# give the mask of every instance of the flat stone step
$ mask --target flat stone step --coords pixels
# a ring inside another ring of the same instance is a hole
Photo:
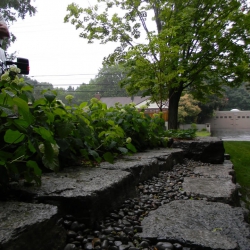
[[[13,250],[16,249],[61,249],[64,247],[66,239],[66,230],[61,226],[57,223],[58,219],[58,210],[56,206],[45,204],[34,204],[19,202],[5,202],[0,204],[0,248],[3,249]]]
[[[70,214],[82,220],[89,225],[100,219],[111,210],[116,208],[118,206],[126,199],[130,197],[134,197],[136,195],[135,182],[134,178],[131,173],[125,171],[113,170],[107,170],[96,167],[88,168],[81,167],[83,168],[67,168],[66,170],[59,173],[55,173],[43,174],[42,179],[42,184],[40,187],[36,186],[30,187],[18,186],[17,188],[21,195],[26,197],[31,200],[36,200],[41,203],[45,203],[58,206],[59,211],[61,215]]]
[[[231,207],[230,205],[218,202],[212,202],[197,200],[188,200],[186,201],[176,201],[166,204],[155,210],[150,212],[148,216],[142,221],[143,232],[137,235],[143,238],[158,241],[163,241],[178,242],[186,246],[193,247],[197,249],[207,249],[234,250],[238,249],[245,250],[250,250],[250,234],[249,225],[245,221],[247,214],[241,207]]]
[[[195,167],[193,172],[196,174],[196,177],[185,177],[183,183],[182,188],[183,186],[183,191],[192,196],[201,197],[199,198],[204,198],[209,201],[213,201],[226,203],[234,205],[239,204],[238,187],[234,182],[235,180],[235,173],[233,169],[233,164],[229,161],[224,162],[226,163],[220,164],[202,165]]]
[[[233,169],[233,165],[234,164],[226,162],[228,163],[220,164],[212,164],[208,166],[200,166],[195,168],[194,171],[195,174],[199,174],[205,177],[210,178],[228,178],[234,181],[235,177],[235,172]]]
[[[27,196],[28,201],[34,199],[40,202],[58,206],[59,211],[62,215],[69,214],[73,215],[90,225],[101,219],[111,211],[119,207],[126,199],[135,197],[137,195],[136,186],[139,182],[143,181],[158,175],[160,171],[171,169],[172,165],[183,160],[183,152],[179,149],[159,149],[136,154],[131,156],[127,156],[119,160],[112,164],[106,162],[102,163],[97,167],[89,167],[67,168],[63,171],[56,174],[55,173],[43,174],[42,179],[42,185],[39,187],[36,186],[32,187],[17,186],[16,189],[20,192],[22,196]]]
[[[228,178],[199,178],[185,177],[182,185],[183,191],[192,196],[200,197],[201,198],[205,198],[209,201],[220,202],[231,204],[234,204],[238,202],[238,189],[236,185]]]

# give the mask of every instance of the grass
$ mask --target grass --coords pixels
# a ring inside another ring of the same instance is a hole
[[[249,203],[250,201],[250,142],[248,141],[226,141],[222,142],[224,143],[225,152],[230,155],[231,160],[234,166],[234,169],[236,173],[236,178],[237,182],[241,185],[241,192],[243,195],[243,199]]]
[[[202,131],[204,130],[200,131],[197,131],[196,134],[197,137],[206,137],[212,135],[207,131]]]

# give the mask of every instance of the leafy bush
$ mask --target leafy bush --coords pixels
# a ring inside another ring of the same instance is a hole
[[[173,138],[180,139],[186,139],[190,140],[194,138],[195,138],[196,134],[196,129],[189,129],[185,130],[170,130],[166,131],[166,136]]]
[[[35,181],[38,185],[41,184],[41,177],[42,171],[58,171],[63,167],[71,166],[83,162],[93,163],[94,162],[108,161],[112,163],[117,156],[121,154],[128,154],[151,147],[162,146],[166,146],[167,141],[164,126],[164,122],[160,114],[152,118],[139,111],[131,104],[123,107],[117,104],[116,107],[108,108],[105,104],[94,98],[89,103],[85,102],[77,106],[70,106],[66,105],[61,101],[56,99],[57,95],[56,91],[44,90],[42,93],[44,97],[34,101],[32,86],[17,77],[18,69],[13,66],[9,71],[2,75],[0,83],[0,158],[0,189],[6,186],[11,178],[15,179],[24,178],[28,183]],[[69,97],[69,104],[73,97]]]

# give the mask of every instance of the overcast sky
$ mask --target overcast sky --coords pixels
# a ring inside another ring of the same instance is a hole
[[[102,66],[102,59],[113,51],[117,47],[113,44],[100,45],[98,41],[93,44],[87,44],[87,41],[79,37],[80,30],[76,30],[74,26],[68,23],[63,22],[68,4],[74,2],[78,4],[82,7],[87,7],[95,1],[91,0],[33,0],[32,4],[37,7],[37,12],[35,16],[31,17],[27,16],[24,20],[19,20],[10,26],[10,31],[16,35],[17,40],[8,50],[9,53],[16,51],[18,56],[28,58],[30,62],[30,77],[39,81],[52,83],[56,87],[66,87],[70,85],[76,87],[83,83],[89,83],[89,80],[94,78],[98,71]]]

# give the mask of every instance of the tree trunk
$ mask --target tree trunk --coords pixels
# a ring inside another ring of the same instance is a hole
[[[179,101],[181,96],[182,90],[180,89],[170,89],[169,94],[169,99],[168,116],[168,129],[178,129],[178,109]]]

